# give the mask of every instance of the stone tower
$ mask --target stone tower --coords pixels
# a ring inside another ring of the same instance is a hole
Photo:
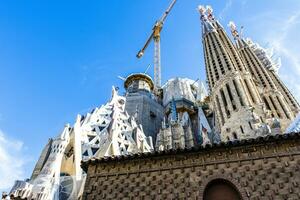
[[[138,124],[142,125],[144,133],[147,137],[151,136],[155,145],[156,140],[156,136],[159,131],[161,127],[161,123],[163,120],[164,115],[163,111],[163,107],[160,103],[160,99],[154,95],[153,91],[154,87],[153,81],[152,81],[151,77],[144,73],[136,73],[129,75],[126,79],[124,83],[124,87],[126,90],[126,100],[125,109],[127,113],[131,116],[135,116]]]
[[[245,40],[251,48],[267,70],[267,71],[278,89],[279,90],[290,107],[293,114],[295,117],[300,110],[300,106],[299,104],[295,98],[286,86],[279,77],[278,75],[278,71],[281,64],[281,61],[277,59],[277,60],[278,61],[274,60],[272,51],[268,51],[260,46],[259,44],[253,42],[249,39]]]
[[[267,109],[267,110],[271,111],[271,117],[274,118],[279,119],[281,126],[283,130],[288,126],[297,113],[297,104],[295,100],[287,89],[280,80],[278,76],[266,68],[263,63],[258,57],[254,51],[246,41],[239,35],[235,25],[232,21],[229,24],[232,34],[236,42],[236,47],[239,52],[241,57],[245,63],[255,82],[255,86],[256,86],[263,101]]]
[[[17,181],[12,189],[10,193],[16,196],[20,196],[22,200],[23,199],[38,199],[42,200],[53,199],[58,199],[59,197],[60,172],[60,170],[65,150],[70,140],[70,134],[72,130],[70,126],[66,125],[62,133],[55,139],[51,143],[51,151],[48,158],[40,172],[34,178],[31,182],[21,181]]]
[[[284,96],[284,98],[290,108],[293,115],[295,117],[300,110],[300,106],[296,99],[295,98],[291,93],[290,91],[286,86],[281,80],[278,75],[274,70],[269,70],[268,73],[269,73],[271,77],[278,89]]]
[[[201,15],[202,29],[202,39],[204,50],[206,70],[209,87],[211,95],[211,103],[216,115],[216,130],[220,132],[222,141],[241,139],[248,138],[252,138],[269,133],[269,127],[263,122],[267,117],[262,100],[251,74],[247,68],[234,45],[219,22],[215,20],[210,7],[205,8],[200,5],[199,10]]]

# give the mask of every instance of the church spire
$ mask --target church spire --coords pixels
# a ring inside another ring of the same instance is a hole
[[[212,21],[216,20],[215,19],[213,15],[213,10],[211,6],[209,5],[206,6],[207,16],[208,20]]]
[[[205,58],[205,64],[207,76],[211,93],[211,99],[216,115],[217,126],[216,130],[221,133],[222,141],[239,139],[243,138],[256,137],[257,131],[254,127],[259,127],[260,123],[256,116],[264,117],[264,113],[260,105],[262,102],[251,76],[248,71],[236,48],[219,22],[215,18],[213,14],[213,9],[209,6],[205,8],[200,5],[199,10],[201,17],[203,32],[202,39]],[[208,25],[212,26],[211,31],[208,31],[207,27]],[[233,126],[238,119],[239,122],[237,126]],[[248,135],[243,134],[245,130]]]
[[[208,19],[206,13],[206,8],[204,6],[200,5],[199,7],[198,5],[199,14],[200,12],[200,17],[202,24],[202,34],[204,35],[210,32],[216,32],[216,31],[212,24]]]
[[[230,27],[231,33],[233,37],[236,42],[237,48],[241,48],[246,46],[248,45],[244,38],[243,39],[240,33],[239,33],[235,24],[233,21],[230,21],[228,24],[229,29]]]
[[[230,21],[228,25],[230,27],[231,31],[232,34],[235,40],[239,40],[240,38],[240,36],[237,30],[235,23],[232,21]]]
[[[239,35],[233,22],[230,22],[229,25],[231,29],[231,32],[237,43],[237,48],[248,69],[256,82],[257,82],[257,86],[260,96],[264,103],[267,109],[272,112],[272,117],[279,119],[282,123],[283,129],[289,124],[291,119],[295,116],[292,113],[292,106],[289,105],[287,100],[280,89],[278,89],[278,84],[275,84],[275,80],[272,75],[264,65],[262,61],[258,57],[247,41]]]

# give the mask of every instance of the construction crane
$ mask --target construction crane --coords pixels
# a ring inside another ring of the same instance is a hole
[[[160,20],[156,21],[153,28],[152,29],[153,31],[143,47],[138,53],[136,56],[138,57],[136,58],[141,58],[144,54],[145,51],[152,39],[154,40],[154,85],[156,90],[160,88],[161,86],[161,68],[160,49],[160,33],[163,27],[164,21],[165,23],[166,18],[172,9],[175,4],[177,0],[173,0],[169,7],[167,9],[164,13]]]

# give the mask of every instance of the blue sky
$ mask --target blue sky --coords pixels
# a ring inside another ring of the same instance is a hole
[[[143,72],[148,64],[152,64],[153,50],[153,45],[150,45],[142,60],[136,60],[135,55],[142,46],[150,33],[152,26],[169,4],[170,0],[146,0],[58,1],[20,1],[12,0],[0,2],[0,133],[0,190],[6,189],[12,184],[14,179],[21,179],[29,177],[41,150],[49,138],[58,135],[65,123],[73,123],[78,112],[83,114],[95,107],[105,103],[109,98],[112,85],[122,87],[122,81],[117,78],[118,75],[125,76],[133,72]],[[230,0],[224,1],[214,0],[179,0],[166,22],[161,36],[162,74],[163,82],[172,77],[178,76],[204,80],[204,66],[201,39],[201,29],[199,15],[196,9],[199,4],[212,5],[216,16],[229,33],[227,25],[231,19],[239,26],[244,25],[244,37],[250,37],[264,47],[273,48],[277,56],[281,57],[282,65],[279,74],[298,99],[300,99],[300,47],[299,42],[300,28],[300,0],[294,0]]]

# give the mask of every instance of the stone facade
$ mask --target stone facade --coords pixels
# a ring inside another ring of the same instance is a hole
[[[292,102],[288,103],[288,100],[293,97],[288,93],[288,90],[283,93],[284,84],[275,78],[278,76],[270,76],[275,73],[270,72],[267,68],[259,58],[255,52],[245,40],[238,33],[235,25],[232,21],[230,24],[232,33],[237,43],[236,46],[242,59],[243,59],[248,70],[251,74],[261,98],[266,106],[266,109],[270,111],[272,117],[279,119],[284,130],[296,115],[298,111],[295,108],[297,101],[295,101],[293,106]],[[280,91],[278,86],[280,86]]]
[[[158,152],[128,156],[92,160],[82,163],[82,167],[87,173],[87,179],[84,192],[83,199],[210,199],[202,197],[207,193],[206,188],[217,180],[223,180],[229,183],[238,191],[239,199],[249,199],[253,200],[266,199],[276,199],[281,200],[286,199],[293,200],[300,199],[300,133],[295,133],[291,134],[263,137],[235,142],[222,143],[217,145],[180,150]],[[216,190],[215,194],[223,195]]]
[[[239,34],[233,22],[230,23],[231,31],[237,44],[233,43],[218,20],[214,18],[212,8],[208,6],[205,8],[200,5],[199,10],[201,16],[202,28],[202,39],[205,62],[206,75],[210,91],[211,106],[215,113],[216,119],[215,130],[221,133],[221,140],[223,141],[253,138],[270,134],[278,134],[284,131],[295,117],[299,110],[299,105],[281,81],[278,76],[269,70],[248,43]]]
[[[204,50],[205,66],[210,92],[211,106],[215,113],[216,119],[215,127],[216,131],[221,133],[221,140],[225,141],[258,137],[268,133],[264,128],[265,122],[261,119],[267,119],[266,113],[264,111],[263,103],[253,79],[242,58],[220,23],[213,17],[211,8],[198,7],[201,16],[202,26],[202,41]]]

